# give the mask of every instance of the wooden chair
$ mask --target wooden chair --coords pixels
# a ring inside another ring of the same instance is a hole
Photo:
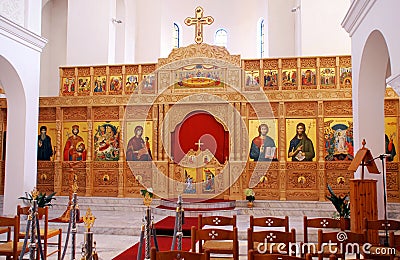
[[[48,224],[49,217],[48,214],[48,206],[43,208],[38,208],[38,213],[37,217],[44,221],[40,221],[40,234],[42,242],[42,250],[46,260],[47,257],[57,253],[58,255],[57,259],[60,260],[62,251],[61,245],[62,237],[62,229],[49,229]],[[20,218],[21,215],[29,215],[30,206],[22,207],[19,204],[17,207],[17,214]],[[19,239],[25,239],[25,230],[19,232]],[[57,249],[53,251],[49,252],[48,247],[50,245],[56,245]],[[53,238],[57,236],[57,242],[49,242],[49,239]],[[40,253],[38,249],[38,258]]]
[[[283,217],[285,218],[271,217],[255,217],[252,215],[250,215],[250,228],[251,228],[255,231],[257,231],[256,227],[270,228],[283,227],[285,232],[289,232],[289,220],[288,216]]]
[[[396,259],[400,259],[400,235],[393,232],[390,232],[389,235],[389,251],[386,253],[389,255],[389,259],[391,260]]]
[[[292,253],[296,253],[296,248],[293,252],[293,248],[289,248],[290,243],[295,244],[296,242],[296,232],[294,228],[290,232],[270,230],[255,231],[254,232],[252,228],[248,228],[247,242],[248,246],[248,251],[253,250],[258,252],[263,251],[267,254],[289,254],[289,249]],[[280,246],[284,244],[284,247]],[[287,253],[283,253],[284,250]]]
[[[232,228],[236,227],[237,217],[236,215],[231,216],[233,217],[225,216],[204,216],[201,214],[199,214],[198,217],[198,227],[199,229],[203,229],[204,226],[219,226],[217,227],[226,226],[232,226]]]
[[[18,259],[23,247],[23,242],[19,242],[19,238],[18,237],[19,231],[20,219],[18,215],[14,217],[6,217],[0,216],[0,227],[5,227],[9,230],[13,229],[13,234],[12,239],[8,239],[8,241],[4,243],[0,243],[0,255],[2,256],[6,256],[8,260],[9,259],[17,260]],[[11,238],[11,232],[6,235],[10,238]],[[25,251],[25,253],[29,251],[28,246]]]
[[[340,231],[349,230],[350,228],[350,219],[340,218],[342,219],[324,218],[309,218],[305,215],[303,218],[303,243],[307,244],[308,243],[310,242],[309,239],[310,230],[308,229],[314,229],[315,231],[315,235],[317,235],[318,229],[324,229],[328,232],[329,231]],[[310,253],[308,252],[307,251],[308,247],[304,246],[306,247],[303,247],[303,253],[305,254]],[[312,256],[316,256],[318,254],[315,252],[310,252]],[[317,241],[313,241],[311,242],[316,242]]]
[[[198,229],[192,225],[191,232],[191,248],[193,252],[197,252],[202,253],[207,249],[210,253],[225,254],[232,254],[234,260],[239,260],[239,251],[238,234],[237,227],[235,227],[231,230],[213,228],[205,229]],[[196,244],[198,241],[198,252],[196,249]]]
[[[304,216],[303,221],[303,227],[304,237],[303,242],[308,244],[309,240],[309,236],[308,238],[309,232],[308,228],[319,229],[334,229],[331,231],[349,230],[350,226],[349,223],[350,225],[349,219],[345,219],[343,218],[339,219],[327,218],[309,218],[306,216]]]
[[[175,250],[171,251],[157,251],[155,247],[151,248],[150,256],[150,260],[173,260],[180,259],[201,260],[209,260],[210,258],[210,254],[207,249],[204,253],[199,253],[184,251]]]
[[[357,259],[359,259],[361,254],[363,254],[362,247],[366,240],[365,239],[364,233],[360,234],[359,233],[339,231],[339,232],[325,232],[324,233],[322,229],[318,229],[318,243],[317,247],[318,253],[318,259],[322,260],[324,257],[328,257],[333,254],[337,257],[344,259],[348,253],[356,254]],[[350,245],[358,245],[359,251],[353,252],[347,252],[347,250],[353,250],[358,249]],[[343,249],[343,252],[340,250]]]
[[[251,249],[248,252],[248,260],[296,260],[301,259],[312,260],[312,256],[308,254],[307,254],[305,258],[298,257],[285,255],[279,254],[264,254],[256,253],[258,252]],[[334,260],[337,258],[330,258],[330,260]]]
[[[395,255],[395,252],[392,252],[392,248],[396,247],[395,242],[393,238],[395,237],[394,232],[400,230],[400,221],[392,220],[368,220],[364,217],[363,224],[365,237],[367,242],[373,246],[369,250],[370,254],[375,259],[394,259]],[[385,246],[386,238],[386,230],[388,235],[387,240],[388,244]],[[396,245],[399,246],[400,244]]]

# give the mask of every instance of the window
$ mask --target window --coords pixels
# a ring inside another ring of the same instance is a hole
[[[180,29],[177,23],[174,23],[173,34],[173,48],[179,48],[180,46]]]
[[[215,34],[215,45],[220,46],[227,47],[227,33],[225,29],[218,29]]]
[[[262,59],[265,55],[264,51],[265,49],[264,39],[265,35],[265,27],[264,20],[263,18],[260,22],[260,41],[259,39],[260,45],[260,56]]]

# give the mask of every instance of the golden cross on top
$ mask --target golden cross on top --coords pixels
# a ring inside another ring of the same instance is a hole
[[[199,44],[203,42],[203,25],[205,24],[209,25],[213,23],[214,19],[212,16],[203,17],[203,8],[199,6],[195,10],[195,16],[194,18],[190,17],[187,17],[184,22],[187,26],[195,25],[195,41],[198,45]]]
[[[198,151],[201,150],[201,145],[205,144],[203,143],[201,143],[200,140],[199,138],[199,140],[196,144],[195,142],[195,145],[198,145]]]

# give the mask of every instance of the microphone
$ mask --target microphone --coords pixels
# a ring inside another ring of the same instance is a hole
[[[380,156],[384,158],[386,157],[390,157],[393,155],[389,154],[381,154]]]

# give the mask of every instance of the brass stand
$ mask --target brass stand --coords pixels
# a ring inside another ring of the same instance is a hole
[[[171,250],[174,250],[176,242],[178,239],[177,250],[182,250],[182,236],[183,238],[182,226],[184,222],[184,211],[182,207],[183,200],[181,195],[179,195],[178,198],[176,212],[176,218],[173,237],[171,248]]]
[[[155,246],[157,251],[159,250],[155,231],[151,214],[151,210],[150,206],[152,201],[152,194],[147,191],[144,191],[144,204],[147,206],[146,210],[146,214],[143,220],[144,224],[143,224],[140,237],[140,241],[137,256],[137,260],[141,259],[143,243],[143,239],[144,239],[145,249],[145,255],[144,260],[150,260],[151,235],[153,235],[153,238]]]
[[[82,249],[82,256],[81,260],[85,260],[96,259],[98,258],[97,254],[95,250],[95,246],[96,242],[93,239],[93,232],[89,231],[94,224],[96,218],[92,215],[90,207],[88,209],[85,216],[83,218],[83,222],[84,220],[86,230],[84,236],[84,243]]]
[[[69,195],[69,199],[67,207],[63,214],[58,218],[57,217],[57,222],[69,223],[71,214],[72,204],[74,193],[76,197],[76,195],[77,189],[78,191],[77,180],[77,176],[74,172],[73,168],[71,168],[70,171],[69,180],[70,188]],[[75,208],[75,214],[76,222],[81,223],[84,221],[80,218],[80,214],[79,207],[76,200],[75,202],[76,203]]]

